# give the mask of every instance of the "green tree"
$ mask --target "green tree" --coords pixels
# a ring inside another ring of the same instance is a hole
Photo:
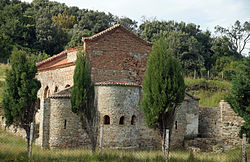
[[[11,69],[7,71],[6,77],[6,81],[5,92],[4,90],[2,105],[4,110],[4,114],[6,121],[7,126],[13,125],[24,129],[26,133],[27,137],[31,136],[30,135],[30,125],[34,120],[35,114],[37,110],[36,106],[37,97],[37,93],[41,86],[40,82],[35,77],[37,70],[35,63],[31,59],[27,59],[27,55],[25,51],[21,51],[14,49],[10,58]],[[27,139],[27,149],[29,149],[29,137]]]
[[[74,83],[71,94],[71,106],[72,112],[76,113],[80,118],[84,129],[88,135],[91,141],[92,147],[92,153],[94,153],[96,148],[96,134],[95,136],[96,129],[95,124],[96,110],[93,104],[94,100],[94,87],[91,81],[91,77],[90,72],[89,65],[87,57],[82,51],[82,49],[78,51],[78,52],[74,74]]]
[[[160,40],[155,43],[148,59],[146,72],[144,80],[143,90],[144,94],[142,100],[141,107],[143,111],[145,116],[146,122],[149,127],[158,129],[161,135],[162,139],[162,146],[165,157],[167,157],[169,150],[166,151],[165,146],[166,129],[170,129],[170,135],[175,117],[175,112],[177,108],[184,98],[185,88],[184,80],[181,71],[181,67],[176,59],[172,55],[171,50],[167,49],[166,41],[161,38]]]
[[[231,90],[229,94],[226,98],[226,100],[231,106],[235,112],[245,120],[244,124],[241,127],[240,135],[241,137],[244,132],[246,134],[249,139],[250,137],[250,99],[249,101],[250,95],[250,57],[246,57],[243,62],[238,68],[239,68],[236,75],[234,77],[232,81],[232,86]],[[249,141],[250,143],[250,138]]]
[[[250,40],[250,22],[248,21],[247,21],[243,24],[238,20],[237,20],[234,25],[230,28],[226,28],[219,26],[217,26],[215,27],[216,31],[221,33],[228,37],[230,41],[233,45],[235,51],[242,55],[243,50],[245,49],[247,44]]]
[[[83,38],[81,37],[88,37],[94,35],[94,33],[86,29],[85,30],[81,30],[73,31],[73,36],[72,36],[70,41],[69,41],[65,47],[65,49],[70,48],[76,47],[77,46],[81,46],[83,44],[81,39]]]

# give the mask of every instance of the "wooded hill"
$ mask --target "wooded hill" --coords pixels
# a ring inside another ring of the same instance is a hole
[[[60,52],[65,49],[81,45],[81,37],[90,36],[118,23],[124,26],[135,33],[139,36],[148,41],[154,42],[163,36],[168,42],[168,47],[176,58],[180,61],[186,77],[204,77],[231,80],[232,76],[237,71],[236,67],[244,58],[242,52],[250,36],[249,32],[250,28],[249,22],[242,22],[236,21],[234,25],[230,28],[226,28],[218,26],[214,27],[221,37],[212,37],[210,30],[202,31],[198,25],[191,23],[188,24],[184,22],[151,20],[145,20],[140,25],[135,21],[127,17],[119,17],[113,14],[85,9],[80,9],[77,7],[69,7],[63,3],[46,0],[35,0],[31,3],[22,2],[18,0],[0,0],[0,58],[8,58],[14,48],[25,50],[37,61],[47,58]]]

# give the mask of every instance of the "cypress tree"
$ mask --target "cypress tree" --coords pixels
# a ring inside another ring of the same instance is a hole
[[[24,129],[26,133],[28,152],[29,150],[30,123],[34,121],[35,114],[37,110],[35,105],[37,100],[37,93],[41,86],[40,81],[34,78],[37,72],[37,68],[33,60],[27,58],[27,54],[25,51],[21,51],[14,49],[10,58],[11,69],[6,71],[6,80],[5,87],[2,104],[4,110],[4,114],[6,121],[7,126],[13,125]]]
[[[165,40],[161,38],[153,45],[152,50],[148,59],[143,88],[143,96],[142,100],[141,107],[144,113],[147,125],[152,128],[156,128],[160,132],[162,139],[162,147],[166,160],[168,157],[168,149],[166,153],[165,145],[166,129],[170,129],[170,135],[175,117],[175,110],[184,99],[185,91],[185,86],[183,77],[181,71],[181,67],[177,60],[173,57],[170,49],[167,49],[167,45]]]
[[[95,133],[96,129],[95,124],[95,118],[96,112],[95,108],[93,104],[94,100],[94,87],[91,80],[90,69],[88,60],[87,56],[83,53],[82,49],[78,51],[75,69],[74,72],[74,78],[73,76],[74,83],[71,94],[71,106],[72,112],[76,113],[80,118],[84,129],[88,135],[91,141],[92,147],[92,151],[94,154],[96,147],[96,137]]]

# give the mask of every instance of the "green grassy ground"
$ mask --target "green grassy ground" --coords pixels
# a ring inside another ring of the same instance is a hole
[[[225,97],[228,92],[229,92],[231,87],[231,83],[227,81],[210,80],[202,79],[195,79],[185,78],[185,83],[187,87],[187,92],[191,93],[191,94],[196,96],[200,98],[199,104],[202,106],[217,107],[220,100],[224,100]]]
[[[50,161],[89,161],[93,162],[100,161],[134,162],[134,161],[151,162],[159,162],[164,161],[161,151],[132,151],[110,150],[104,150],[102,155],[100,157],[98,154],[92,155],[90,150],[84,149],[63,149],[49,150],[41,149],[40,147],[34,146],[32,159],[39,162]],[[181,150],[175,150],[170,152],[170,162],[228,162],[232,162],[241,161],[241,152],[239,148],[235,150],[230,152],[217,154],[215,153],[191,153],[187,151]],[[29,161],[27,156],[25,140],[20,137],[15,136],[0,129],[0,161]],[[250,148],[248,148],[248,157],[250,157]]]

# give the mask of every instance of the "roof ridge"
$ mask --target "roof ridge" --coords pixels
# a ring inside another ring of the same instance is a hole
[[[117,24],[113,26],[94,35],[89,37],[82,37],[82,41],[89,40],[93,40],[100,37],[101,36],[107,33],[108,32],[120,27],[121,27],[131,34],[135,36],[136,38],[141,40],[142,41],[146,44],[148,45],[152,45],[154,43],[145,40],[137,36],[136,34],[129,30],[127,28],[120,24]]]

